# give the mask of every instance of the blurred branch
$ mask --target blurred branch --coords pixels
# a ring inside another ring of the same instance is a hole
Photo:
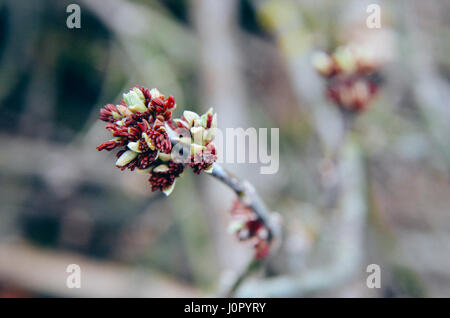
[[[411,70],[413,80],[409,80],[419,107],[431,136],[434,142],[445,157],[447,164],[447,170],[450,170],[450,145],[448,137],[450,133],[450,110],[448,106],[448,101],[450,98],[450,85],[442,77],[438,71],[438,66],[434,58],[433,46],[430,38],[420,25],[423,20],[417,11],[420,10],[420,2],[414,3],[416,4],[397,10],[404,18],[408,32],[404,37],[400,37],[401,41],[405,43],[404,47],[408,48],[408,52],[404,52],[406,67]]]
[[[77,186],[84,182],[89,182],[93,184],[102,185],[110,189],[121,192],[139,194],[148,198],[147,188],[142,188],[137,180],[142,176],[137,175],[133,178],[121,178],[121,173],[112,166],[102,164],[104,160],[100,154],[92,150],[95,146],[95,140],[85,144],[81,147],[76,145],[70,145],[68,146],[43,140],[38,141],[24,137],[15,137],[0,135],[0,144],[8,151],[3,151],[0,156],[0,170],[6,175],[11,174],[36,176],[41,177],[58,193],[65,195],[74,191]],[[153,194],[149,200],[153,200]]]
[[[106,261],[93,261],[79,255],[68,253],[59,253],[37,249],[29,245],[21,243],[1,243],[0,248],[0,280],[11,282],[27,289],[44,294],[65,297],[199,297],[198,291],[186,285],[180,283],[154,271],[140,270]],[[69,289],[66,285],[66,281],[69,274],[65,270],[69,264],[78,264],[81,269],[81,288]]]
[[[230,284],[229,288],[222,294],[226,297],[233,297],[238,289],[241,287],[245,280],[257,270],[262,267],[264,261],[262,260],[253,259],[253,260],[249,262],[248,266],[243,270],[241,274],[236,277],[234,281]],[[223,295],[219,293],[219,297]]]
[[[133,46],[137,46],[141,43],[152,46],[156,44],[163,48],[170,58],[186,65],[195,65],[197,60],[196,51],[196,40],[194,34],[163,11],[150,6],[123,0],[105,0],[101,1],[89,0],[83,0],[81,1],[104,22],[109,28],[115,32],[124,43],[128,43]]]
[[[339,157],[339,171],[342,182],[340,195],[339,210],[333,227],[337,233],[330,234],[338,240],[332,245],[332,258],[329,264],[307,270],[295,275],[286,275],[260,281],[250,281],[246,283],[236,292],[239,297],[289,297],[305,295],[322,291],[338,286],[348,281],[357,270],[362,258],[362,240],[364,227],[366,223],[367,211],[365,187],[366,186],[365,173],[359,146],[353,139],[349,139],[344,146]]]
[[[123,50],[129,57],[128,61],[131,65],[121,66],[129,76],[130,85],[137,82],[146,83],[151,86],[156,86],[149,83],[156,83],[161,91],[170,91],[173,96],[177,96],[177,102],[182,105],[193,96],[185,96],[186,89],[190,89],[191,81],[184,81],[183,87],[180,81],[184,76],[190,78],[194,73],[198,64],[198,48],[196,35],[171,16],[168,10],[166,10],[156,2],[145,4],[122,0],[107,0],[101,1],[87,0],[81,2],[100,18],[104,24],[110,28],[116,35],[118,42]]]
[[[305,114],[310,115],[310,120],[316,132],[324,152],[334,152],[337,147],[342,129],[343,123],[339,121],[340,116],[335,108],[330,107],[324,102],[323,95],[323,89],[321,81],[317,73],[313,68],[311,64],[310,56],[314,47],[314,34],[312,29],[304,20],[301,2],[292,1],[265,0],[261,1],[251,1],[257,11],[261,21],[267,28],[268,31],[274,34],[286,65],[286,69],[292,85],[299,106],[307,108]]]

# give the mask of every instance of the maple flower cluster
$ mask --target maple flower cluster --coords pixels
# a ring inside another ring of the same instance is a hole
[[[230,232],[234,233],[240,241],[251,241],[255,250],[255,259],[264,259],[269,253],[270,246],[269,237],[269,233],[263,222],[258,217],[254,211],[252,210],[240,200],[235,200],[233,204],[230,212],[232,220],[229,226]]]
[[[199,174],[203,171],[210,173],[213,167],[213,163],[217,160],[217,154],[213,141],[217,127],[217,114],[213,114],[212,107],[206,113],[201,116],[194,112],[190,111],[184,111],[182,118],[169,121],[167,126],[172,140],[180,144],[183,150],[187,155],[183,154],[187,160],[188,164],[192,168],[194,173]]]
[[[123,94],[123,98],[118,105],[108,104],[101,109],[99,119],[108,123],[105,128],[112,133],[112,139],[103,143],[96,148],[100,151],[118,149],[116,166],[122,170],[137,170],[150,175],[149,180],[152,192],[158,190],[168,195],[173,191],[177,177],[182,176],[185,166],[189,165],[195,173],[199,174],[203,171],[210,172],[214,163],[217,159],[216,150],[212,142],[217,124],[217,117],[211,109],[205,114],[201,116],[193,112],[185,111],[181,119],[172,119],[172,112],[176,107],[175,100],[172,96],[166,97],[156,88],[150,89],[137,85]],[[181,152],[184,156],[180,157]]]
[[[377,60],[366,50],[361,47],[352,46],[338,47],[333,53],[318,52],[314,54],[312,62],[314,67],[327,81],[326,89],[328,98],[334,102],[339,108],[352,112],[360,112],[366,110],[375,96],[379,88],[379,77],[378,70],[379,66]]]

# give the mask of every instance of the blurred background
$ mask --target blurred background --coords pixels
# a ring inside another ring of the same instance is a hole
[[[450,297],[450,49],[450,2],[446,1],[218,0],[167,0],[163,1],[89,0],[77,1],[81,9],[81,28],[68,29],[66,8],[72,1],[0,1],[0,297],[166,297],[219,295],[246,266],[253,254],[251,246],[239,242],[227,230],[234,193],[214,179],[187,172],[168,199],[152,192],[145,176],[114,168],[112,153],[99,152],[94,148],[109,137],[103,123],[96,119],[103,104],[119,102],[122,92],[135,84],[157,88],[177,101],[176,118],[186,109],[204,113],[211,105],[219,115],[219,128],[237,127],[280,128],[280,171],[272,175],[259,175],[260,164],[225,164],[229,170],[254,184],[270,209],[282,215],[284,231],[279,249],[269,260],[266,268],[252,276],[237,293],[241,296],[420,297]],[[349,42],[369,47],[382,62],[383,87],[373,105],[355,120],[354,134],[360,145],[359,161],[351,160],[346,166],[348,185],[342,192],[344,204],[327,206],[326,184],[336,176],[325,157],[337,147],[341,126],[339,113],[324,93],[325,82],[311,66],[311,55],[318,50],[332,50]],[[373,2],[381,6],[381,29],[368,29],[366,7]],[[66,267],[74,263],[81,266],[81,289],[68,289]],[[366,286],[368,264],[378,264],[381,269],[381,289],[371,289]]]

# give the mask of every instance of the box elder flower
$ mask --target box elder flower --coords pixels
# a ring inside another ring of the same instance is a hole
[[[357,46],[346,46],[337,48],[333,53],[318,52],[313,55],[312,63],[316,70],[327,80],[326,89],[328,98],[343,110],[357,113],[367,109],[378,91],[380,85],[379,65],[378,60],[373,57],[368,50]]]
[[[108,104],[101,109],[99,119],[108,123],[105,128],[112,133],[112,139],[103,143],[96,148],[100,150],[112,150],[118,148],[116,166],[122,170],[128,169],[132,171],[136,169],[150,175],[149,180],[152,191],[161,190],[168,196],[173,190],[177,178],[182,175],[185,165],[174,161],[171,154],[173,141],[182,142],[190,145],[191,155],[189,164],[198,175],[201,171],[211,171],[212,165],[217,159],[215,147],[212,142],[217,124],[217,117],[211,109],[205,114],[201,116],[193,112],[185,111],[181,119],[172,120],[172,112],[176,107],[175,100],[172,96],[166,97],[155,88],[150,90],[141,86],[135,86],[123,95],[123,99],[118,105]],[[180,140],[176,135],[172,141],[168,135],[180,128],[186,128],[190,137]]]

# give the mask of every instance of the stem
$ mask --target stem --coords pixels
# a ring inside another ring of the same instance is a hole
[[[268,239],[269,243],[274,237],[279,237],[281,233],[281,228],[270,219],[270,213],[258,194],[254,188],[249,182],[241,180],[223,168],[220,164],[214,163],[213,169],[211,175],[230,187],[238,196],[243,203],[255,212],[258,218],[268,230]]]
[[[227,297],[232,297],[245,280],[251,273],[257,269],[263,264],[263,260],[252,259],[244,270],[235,280],[228,290],[225,295]]]
[[[246,205],[249,208],[254,211],[258,219],[268,231],[267,241],[270,243],[276,238],[281,237],[281,227],[278,223],[271,219],[271,214],[258,194],[253,186],[248,181],[240,179],[225,169],[219,163],[214,163],[211,175],[232,189],[237,195],[240,201]],[[264,262],[256,259],[252,259],[246,268],[237,278],[231,286],[228,292],[224,293],[229,297],[232,296],[237,289],[245,279],[252,272],[261,266]],[[179,142],[171,138],[172,145],[175,145]]]
[[[353,130],[354,124],[356,118],[356,114],[341,107],[339,107],[340,112],[343,126],[341,135],[335,147],[328,152],[325,148],[324,151],[325,155],[324,158],[331,166],[334,171],[334,173],[338,173],[339,158],[342,149],[348,141],[351,136]],[[336,207],[337,201],[340,195],[342,179],[338,177],[334,182],[330,183],[326,182],[322,182],[323,190],[323,199],[322,208],[327,210],[332,209]]]
[[[281,227],[270,219],[270,213],[262,200],[254,188],[249,182],[241,180],[229,172],[224,169],[221,165],[214,163],[213,169],[211,175],[230,187],[237,195],[242,202],[254,211],[258,218],[263,224],[268,231],[268,242],[270,243],[273,239],[281,236]],[[251,273],[261,267],[266,262],[253,258],[242,272],[231,285],[229,289],[225,294],[226,297],[232,297],[243,282]]]
[[[279,237],[281,233],[281,229],[279,225],[270,220],[270,213],[262,200],[257,193],[255,189],[248,181],[240,179],[225,169],[219,163],[214,163],[211,175],[230,187],[238,196],[239,200],[256,213],[257,217],[262,223],[268,231],[268,243],[275,237]],[[171,138],[172,148],[179,142],[175,139]]]

